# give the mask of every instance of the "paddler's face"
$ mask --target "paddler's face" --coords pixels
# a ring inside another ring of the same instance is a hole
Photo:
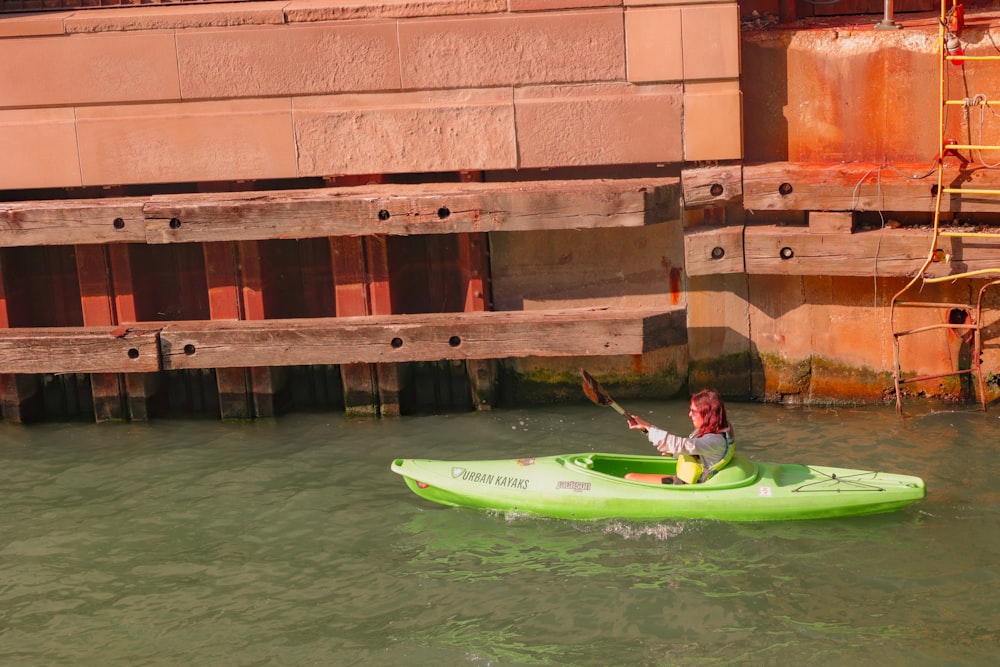
[[[701,414],[694,404],[692,403],[689,410],[689,415],[692,421],[693,425],[696,430],[701,428],[704,423],[704,420]]]

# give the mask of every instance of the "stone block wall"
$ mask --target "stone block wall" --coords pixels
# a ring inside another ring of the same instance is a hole
[[[356,2],[294,0],[88,10],[0,16],[0,140],[6,157],[0,164],[0,190],[454,171],[659,164],[742,158],[738,5],[734,2],[615,0]]]

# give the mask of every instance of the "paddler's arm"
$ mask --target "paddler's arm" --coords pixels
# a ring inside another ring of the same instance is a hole
[[[694,447],[690,439],[677,436],[655,426],[640,417],[632,415],[628,422],[630,429],[641,429],[647,433],[649,441],[664,455],[674,455],[686,452],[693,452]]]

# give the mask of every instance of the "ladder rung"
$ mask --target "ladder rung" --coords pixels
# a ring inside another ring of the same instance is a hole
[[[967,237],[990,238],[1000,238],[1000,232],[965,232],[941,231],[938,236],[962,238]]]
[[[964,309],[972,307],[968,304],[951,303],[941,302],[926,302],[923,301],[919,302],[896,302],[894,306],[922,307],[945,308],[953,308]]]
[[[947,194],[959,194],[992,195],[1000,195],[1000,190],[994,189],[982,189],[960,188],[944,188],[940,191]]]
[[[944,60],[951,61],[985,61],[1000,60],[1000,56],[978,56],[963,55],[959,56],[945,56]]]
[[[943,101],[945,105],[962,106],[966,106],[991,105],[1000,104],[1000,100],[981,100],[977,99],[973,100],[967,99],[948,99]]]
[[[996,274],[1000,273],[1000,267],[996,268],[992,268],[958,273],[942,277],[932,278],[924,278],[922,282],[929,284],[933,284],[957,280],[966,278],[991,274]]]
[[[1000,146],[994,145],[959,144],[947,144],[943,147],[946,151],[965,150],[1000,150]]]

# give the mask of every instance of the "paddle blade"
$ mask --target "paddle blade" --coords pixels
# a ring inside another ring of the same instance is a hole
[[[590,400],[596,404],[603,406],[610,406],[614,401],[599,383],[585,370],[581,368],[580,372],[582,380],[582,384],[584,392]]]

